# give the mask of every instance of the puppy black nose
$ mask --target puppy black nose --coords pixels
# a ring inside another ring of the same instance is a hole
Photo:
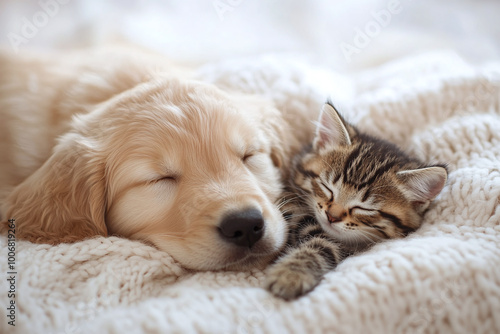
[[[264,231],[264,220],[262,214],[257,209],[247,209],[249,210],[240,211],[232,213],[224,217],[219,227],[219,231],[224,239],[239,246],[251,248],[262,236]]]

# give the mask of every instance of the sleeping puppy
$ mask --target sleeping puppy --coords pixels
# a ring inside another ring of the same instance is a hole
[[[290,131],[281,114],[268,102],[240,94],[229,94],[210,85],[186,79],[187,74],[171,65],[163,58],[144,51],[116,49],[111,51],[85,51],[72,53],[29,56],[15,56],[4,52],[0,54],[0,176],[1,230],[5,234],[8,219],[15,219],[17,238],[39,243],[72,242],[95,236],[117,235],[146,242],[166,251],[187,268],[209,270],[225,268],[238,269],[266,262],[283,247],[286,232],[285,223],[276,205],[282,188],[282,181],[296,145],[287,135]]]

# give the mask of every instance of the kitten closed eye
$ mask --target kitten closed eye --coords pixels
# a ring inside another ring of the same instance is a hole
[[[356,214],[365,214],[372,215],[377,213],[378,211],[374,209],[362,207],[356,206],[351,208],[351,212],[355,213]]]

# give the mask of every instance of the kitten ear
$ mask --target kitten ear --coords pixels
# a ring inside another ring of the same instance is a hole
[[[425,207],[442,191],[447,179],[447,171],[444,167],[436,166],[431,167],[402,171],[395,173],[398,178],[404,185],[407,194],[412,202],[413,202],[418,206],[425,205]]]
[[[331,103],[325,103],[321,111],[317,125],[315,137],[313,144],[314,151],[325,148],[333,148],[344,145],[351,145],[351,139],[346,124],[343,119]]]

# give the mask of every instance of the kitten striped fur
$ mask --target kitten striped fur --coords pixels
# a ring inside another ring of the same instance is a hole
[[[293,200],[287,201],[283,209],[290,226],[288,247],[284,254],[268,271],[266,286],[274,295],[287,299],[293,299],[313,289],[327,272],[333,269],[347,256],[366,249],[375,243],[383,240],[403,237],[414,231],[421,225],[423,216],[429,205],[444,187],[447,177],[446,168],[442,165],[428,165],[405,153],[392,143],[367,135],[345,121],[331,103],[326,103],[322,109],[314,141],[296,157],[290,181],[290,193]]]

